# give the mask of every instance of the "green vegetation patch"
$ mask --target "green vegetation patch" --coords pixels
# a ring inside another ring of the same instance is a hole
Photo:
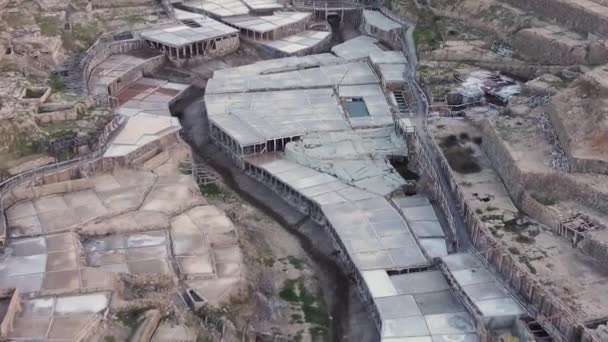
[[[63,77],[57,74],[52,74],[49,79],[49,85],[51,88],[53,92],[63,92],[65,88],[65,85]]]
[[[192,166],[190,162],[184,161],[180,161],[178,165],[178,169],[181,174],[187,175],[191,175],[192,173]]]
[[[63,24],[61,20],[57,17],[53,16],[39,16],[35,18],[35,19],[38,26],[40,27],[41,33],[44,36],[50,37],[59,36],[63,34]]]
[[[305,261],[294,256],[289,255],[287,258],[290,264],[295,268],[299,270],[301,270],[304,268],[305,262]]]
[[[470,147],[464,146],[465,140],[454,135],[449,135],[442,140],[439,145],[442,149],[445,156],[451,168],[455,171],[464,174],[477,173],[481,171],[481,167],[478,162],[474,150]]]
[[[559,199],[555,197],[548,195],[536,193],[531,193],[531,197],[540,203],[547,206],[555,205],[559,203]]]
[[[139,323],[141,319],[142,314],[147,310],[147,308],[144,308],[140,309],[136,309],[127,311],[119,312],[116,315],[117,319],[124,325],[128,327],[135,328]]]
[[[64,31],[62,38],[64,48],[70,51],[85,50],[94,44],[97,38],[101,31],[101,29],[96,22],[92,21],[92,22],[85,24],[74,24],[71,31]]]
[[[75,121],[60,121],[62,122],[50,123],[39,126],[43,131],[49,135],[49,139],[59,138],[74,134],[74,132],[78,130],[78,126]]]
[[[287,279],[284,283],[279,295],[284,300],[300,307],[304,315],[305,322],[316,325],[315,332],[325,335],[328,324],[328,317],[322,300],[316,295],[310,292],[305,285],[302,277],[294,279]]]
[[[140,23],[144,23],[145,21],[144,17],[141,15],[131,15],[124,18],[125,21],[130,24],[133,25]]]
[[[439,26],[440,17],[433,14],[431,10],[425,8],[417,11],[417,16],[418,20],[414,32],[414,41],[417,48],[428,49],[437,49],[442,41],[441,33],[438,28]]]
[[[48,140],[44,138],[30,136],[30,135],[21,134],[17,136],[13,144],[12,151],[17,158],[19,158],[35,154],[42,153],[46,152],[48,147]]]
[[[32,17],[27,15],[22,12],[7,12],[2,14],[2,18],[8,27],[15,28],[21,28],[25,26],[36,24]]]
[[[208,197],[218,197],[222,195],[223,193],[221,189],[217,184],[213,183],[211,184],[199,184],[199,188],[202,194]]]

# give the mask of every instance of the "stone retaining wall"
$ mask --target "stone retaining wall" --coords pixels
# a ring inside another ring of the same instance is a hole
[[[586,254],[591,255],[600,262],[604,265],[608,262],[608,242],[594,238],[593,233],[589,233],[584,236],[582,241],[579,242],[578,247],[582,249]]]
[[[91,0],[90,3],[94,9],[100,9],[117,8],[126,7],[147,6],[145,7],[154,6],[159,6],[157,2],[153,0],[126,0],[128,1],[122,0]]]
[[[494,128],[488,121],[484,120],[480,126],[483,138],[481,146],[493,167],[503,182],[513,202],[520,210],[533,219],[549,227],[557,234],[567,233],[562,228],[562,222],[567,218],[560,212],[540,203],[531,196],[529,192],[534,192],[563,200],[573,201],[602,212],[608,212],[608,193],[600,191],[591,185],[579,182],[574,175],[557,172],[539,173],[525,172],[520,170],[504,143],[498,136]],[[596,237],[594,232],[581,232],[582,240],[576,244],[583,252],[601,262],[608,262],[608,244],[600,237]]]
[[[591,33],[608,38],[608,8],[602,7],[596,3],[586,0],[502,0],[501,1],[522,9],[535,12],[536,14],[548,19],[556,21],[569,28],[582,33]]]
[[[66,121],[72,121],[77,119],[78,115],[76,108],[71,108],[73,109],[62,110],[50,112],[38,113],[34,115],[34,119],[37,124],[44,124],[61,122]]]
[[[524,29],[517,32],[512,39],[513,46],[515,50],[524,55],[528,56],[534,61],[545,64],[566,65],[598,65],[608,63],[608,49],[604,44],[581,39],[575,39],[556,34],[548,30],[541,28],[536,28],[532,29]]]
[[[545,173],[526,172],[521,170],[513,158],[509,150],[494,128],[488,121],[484,120],[479,125],[482,136],[482,148],[494,169],[502,180],[509,195],[515,204],[523,211],[534,219],[553,227],[554,220],[539,220],[533,211],[527,212],[528,207],[524,203],[530,204],[535,199],[525,198],[531,191],[557,198],[561,200],[571,200],[585,205],[601,212],[608,212],[608,193],[603,192],[588,184],[578,181],[575,175],[553,171],[549,171]],[[546,217],[548,213],[538,213],[538,217]]]
[[[573,149],[577,147],[572,143],[581,137],[573,136],[572,128],[568,129],[564,120],[567,120],[566,112],[571,110],[578,116],[588,116],[590,121],[601,109],[601,98],[608,95],[608,89],[597,81],[594,77],[601,77],[604,75],[600,74],[599,75],[583,76],[577,79],[575,83],[552,98],[547,107],[547,113],[552,123],[559,140],[562,145],[570,163],[572,172],[605,174],[608,175],[608,160],[579,157],[576,153],[572,153]],[[588,140],[592,137],[584,137]],[[603,151],[597,151],[601,155]]]

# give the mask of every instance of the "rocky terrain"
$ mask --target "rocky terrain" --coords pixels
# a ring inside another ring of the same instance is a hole
[[[107,123],[108,111],[95,105],[91,99],[87,99],[82,91],[82,82],[72,83],[83,79],[79,64],[84,51],[88,49],[102,33],[128,30],[165,20],[159,4],[153,1],[75,1],[63,2],[51,1],[11,0],[0,2],[0,157],[0,179],[36,166],[40,166],[62,157],[48,152],[50,142],[59,138],[77,136],[85,140],[87,136],[100,130]],[[47,87],[51,91],[50,96],[41,97]],[[40,113],[44,116],[52,119],[40,119]]]
[[[449,163],[462,190],[480,219],[512,254],[592,330],[605,316],[602,289],[595,284],[605,282],[606,228],[608,224],[606,152],[607,148],[606,75],[608,59],[607,2],[597,1],[440,0],[427,3],[392,1],[389,6],[417,23],[414,35],[418,51],[417,77],[431,99],[432,133]]]

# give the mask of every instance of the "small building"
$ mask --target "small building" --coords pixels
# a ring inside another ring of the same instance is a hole
[[[160,50],[171,59],[175,60],[186,59],[207,55],[214,56],[221,56],[232,52],[238,49],[240,41],[237,30],[220,22],[210,18],[203,16],[186,20],[185,19],[183,24],[147,30],[141,33],[141,37],[149,47]]]
[[[398,43],[398,38],[400,31],[403,27],[402,25],[396,22],[377,11],[367,10],[363,10],[361,28],[362,31],[382,42],[393,45]]]

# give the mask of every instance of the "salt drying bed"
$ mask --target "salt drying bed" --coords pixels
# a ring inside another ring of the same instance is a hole
[[[101,313],[108,307],[110,299],[109,293],[100,292],[83,295],[60,297],[46,297],[23,300],[21,304],[23,309],[16,317],[14,323],[14,328],[10,333],[9,338],[13,341],[74,341],[101,319]]]
[[[87,253],[87,261],[89,265],[101,268],[111,272],[120,272],[143,273],[151,272],[162,273],[169,273],[170,269],[167,259],[169,255],[168,248],[168,242],[169,240],[165,231],[157,231],[153,232],[139,233],[127,235],[117,235],[101,238],[97,238],[89,240],[84,243],[84,248]]]

